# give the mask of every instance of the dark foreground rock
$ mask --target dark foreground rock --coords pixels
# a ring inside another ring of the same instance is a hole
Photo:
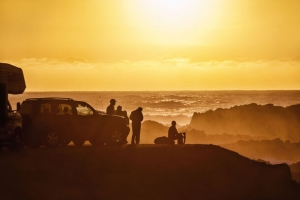
[[[292,177],[295,181],[299,182],[299,186],[300,184],[300,162],[296,162],[298,163],[294,163],[290,165],[290,166]]]
[[[0,183],[0,199],[300,199],[300,185],[291,179],[290,168],[286,164],[276,165],[269,165],[251,160],[231,151],[212,145],[185,145],[181,146],[155,145],[127,145],[123,147],[98,147],[85,146],[81,148],[71,147],[52,149],[43,148],[35,149],[26,149],[20,153],[3,151],[0,155],[1,162],[0,167],[1,176]]]

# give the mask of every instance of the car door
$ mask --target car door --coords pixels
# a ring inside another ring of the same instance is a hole
[[[37,125],[40,126],[45,130],[50,128],[51,127],[56,126],[52,123],[56,122],[54,120],[55,118],[54,113],[54,108],[51,102],[52,101],[38,101],[39,103],[37,107],[37,110],[35,118],[38,123]]]
[[[55,109],[55,123],[61,131],[61,133],[62,133],[69,138],[72,138],[75,131],[76,131],[76,126],[75,128],[76,123],[74,119],[74,110],[72,106],[71,102],[67,101],[60,101],[56,102],[53,102],[53,106]]]
[[[100,121],[98,113],[88,104],[84,102],[76,102],[75,105],[75,112],[77,120],[76,119],[77,125],[77,130],[79,130],[83,137],[88,140],[91,137],[95,134],[97,134],[100,130]]]

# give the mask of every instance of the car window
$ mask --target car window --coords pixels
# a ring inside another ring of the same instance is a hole
[[[38,111],[42,114],[47,114],[51,113],[52,108],[51,110],[51,104],[49,103],[41,103],[40,107],[40,111]]]
[[[72,110],[72,106],[70,104],[62,103],[60,104],[58,104],[57,109],[56,115],[71,115],[73,114]]]
[[[76,107],[77,113],[78,115],[83,116],[90,116],[94,114],[92,109],[87,105],[85,104],[79,103],[79,105],[78,103]]]

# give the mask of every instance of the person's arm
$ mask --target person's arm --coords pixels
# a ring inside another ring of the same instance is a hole
[[[178,133],[177,128],[175,128],[176,137],[178,135],[179,133],[179,131]]]
[[[175,140],[178,132],[177,133],[177,129],[175,127],[171,126],[169,129],[168,135],[170,139]]]

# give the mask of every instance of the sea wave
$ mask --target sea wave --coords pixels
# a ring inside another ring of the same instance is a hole
[[[143,107],[143,112],[147,119],[151,119],[155,118],[165,121],[178,118],[187,119],[191,117],[195,113],[202,113],[220,108],[230,108],[239,105],[244,105],[254,103],[260,105],[271,104],[284,107],[300,103],[300,90],[285,90],[281,91],[87,91],[43,92],[26,92],[20,95],[9,95],[10,101],[14,109],[17,102],[21,102],[27,98],[46,97],[65,97],[88,102],[91,105],[98,110],[105,111],[111,98],[118,100],[116,106],[121,105],[123,109],[129,113],[139,107]],[[184,120],[184,123],[188,120]]]

